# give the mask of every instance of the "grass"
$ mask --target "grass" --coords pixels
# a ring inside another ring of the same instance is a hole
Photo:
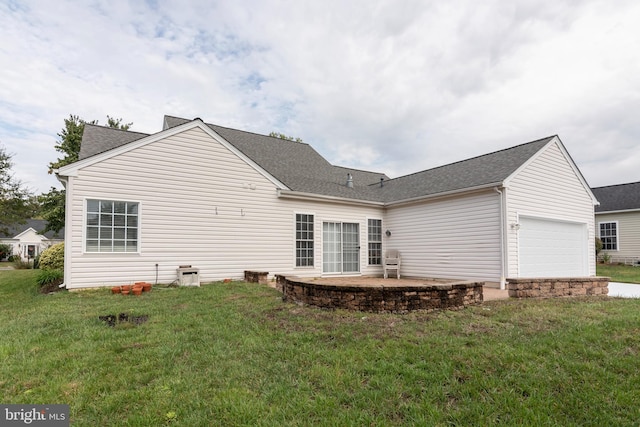
[[[640,387],[640,300],[605,298],[494,301],[458,311],[396,315],[317,310],[282,302],[278,292],[264,286],[239,282],[210,284],[199,288],[163,288],[137,298],[110,294],[107,289],[39,295],[35,283],[37,270],[0,271],[0,400],[4,403],[69,403],[72,426],[118,425],[139,426],[282,425],[369,425],[384,426],[407,425],[637,425],[640,415],[637,391]],[[123,312],[133,316],[149,315],[147,322],[137,325],[125,322],[109,328],[98,316]]]
[[[636,267],[627,265],[611,264],[602,264],[598,263],[596,267],[598,276],[610,277],[612,282],[633,283],[640,284],[640,267]]]

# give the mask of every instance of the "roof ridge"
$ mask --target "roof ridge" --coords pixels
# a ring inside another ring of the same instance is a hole
[[[362,172],[376,174],[381,174],[386,176],[386,173],[382,172],[367,170],[357,168],[349,167],[338,165],[331,165],[337,168],[345,169]]]
[[[550,140],[559,135],[555,135],[549,136],[520,144],[480,155],[461,160],[427,169],[414,172],[410,174],[404,175],[394,178],[388,179],[391,181],[419,174],[430,171],[432,171],[443,168],[469,161],[485,157],[499,153],[512,150],[528,145],[532,144],[537,143],[544,140]]]
[[[310,144],[305,142],[296,141],[296,140],[285,139],[269,135],[262,134],[256,132],[243,130],[215,124],[211,123],[203,122],[208,126],[214,126],[222,128],[228,130],[240,132],[247,134],[255,135],[270,138],[276,139],[293,143],[301,144],[305,145],[310,146]]]
[[[147,136],[151,135],[151,134],[143,132],[133,131],[103,125],[91,123],[85,123],[85,128],[88,124],[88,126],[92,126],[100,128],[105,129],[130,133],[134,133]]]

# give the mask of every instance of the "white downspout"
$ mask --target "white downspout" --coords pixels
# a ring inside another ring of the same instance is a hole
[[[500,204],[500,251],[501,257],[500,268],[501,272],[500,276],[500,289],[502,290],[506,289],[506,268],[505,266],[506,262],[505,253],[506,255],[505,245],[506,247],[505,238],[506,235],[505,230],[505,226],[506,222],[505,217],[505,204],[503,199],[504,195],[498,186],[493,189],[499,194]]]

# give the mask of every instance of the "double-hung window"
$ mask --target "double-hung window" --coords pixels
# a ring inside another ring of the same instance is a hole
[[[599,225],[600,239],[603,245],[603,250],[618,250],[618,226],[617,222],[600,222]]]
[[[378,219],[368,219],[368,265],[382,265],[382,221]]]
[[[314,265],[314,215],[308,214],[296,214],[296,267],[306,267]]]
[[[139,204],[135,202],[114,201],[106,200],[87,200],[86,223],[86,252],[137,252],[139,239]]]

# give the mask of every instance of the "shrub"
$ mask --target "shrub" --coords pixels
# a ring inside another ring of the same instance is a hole
[[[40,292],[46,293],[56,291],[60,289],[59,286],[63,281],[63,271],[56,269],[42,269],[38,274],[36,281],[40,287]]]
[[[595,240],[595,250],[596,258],[602,250],[603,248],[603,244],[600,238],[596,237]]]
[[[39,261],[39,267],[44,270],[63,270],[64,262],[64,243],[59,243],[48,248],[41,253]]]
[[[6,244],[0,244],[0,260],[4,259],[4,258],[9,256],[11,254],[12,248],[10,245]]]
[[[19,256],[13,256],[12,263],[15,269],[29,269],[33,268],[32,262],[29,260],[24,260]]]

